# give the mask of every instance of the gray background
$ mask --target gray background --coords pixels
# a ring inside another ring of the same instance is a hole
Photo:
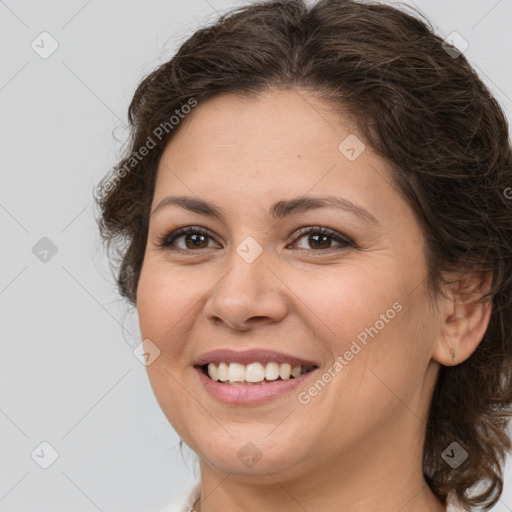
[[[116,161],[127,133],[125,127],[127,107],[142,76],[170,57],[179,44],[197,28],[238,3],[232,0],[173,0],[145,2],[84,0],[41,2],[34,0],[0,0],[0,223],[1,237],[0,288],[1,336],[0,382],[0,510],[4,512],[33,511],[160,511],[198,477],[191,452],[185,449],[186,465],[178,452],[178,440],[154,398],[144,367],[132,353],[139,340],[137,320],[116,293],[95,227],[92,192],[97,181]],[[413,3],[431,19],[443,37],[457,30],[469,44],[466,55],[500,101],[510,121],[512,109],[511,23],[512,0],[453,1],[417,0]],[[60,46],[45,60],[30,47],[43,30],[49,32]],[[509,457],[503,498],[493,511],[512,511],[512,471]],[[50,462],[51,449],[39,446],[44,440],[58,452],[58,459],[46,470],[38,465]]]

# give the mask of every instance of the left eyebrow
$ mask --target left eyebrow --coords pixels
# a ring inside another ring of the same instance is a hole
[[[300,197],[288,200],[282,200],[273,204],[270,209],[270,216],[275,219],[281,219],[288,216],[311,210],[322,208],[331,207],[344,210],[358,217],[362,220],[375,225],[380,226],[379,222],[369,211],[347,199],[333,196],[327,196],[323,197]],[[204,200],[196,198],[184,196],[168,196],[161,201],[152,211],[152,215],[164,208],[171,205],[175,205],[196,213],[203,215],[217,218],[222,221],[226,216],[225,211],[218,206]]]
[[[271,216],[275,218],[283,218],[289,215],[316,209],[330,207],[341,209],[350,213],[369,223],[379,225],[378,221],[369,211],[347,199],[333,196],[328,196],[324,197],[301,197],[289,200],[279,201],[272,205],[270,211]]]

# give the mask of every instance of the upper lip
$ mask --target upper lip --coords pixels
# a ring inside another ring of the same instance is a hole
[[[241,351],[225,348],[227,349],[219,349],[208,352],[201,355],[197,358],[194,364],[197,366],[202,366],[211,362],[216,363],[224,362],[229,363],[234,362],[242,364],[248,364],[256,362],[265,363],[269,362],[288,363],[292,366],[319,366],[315,362],[310,360],[267,349],[253,349]]]

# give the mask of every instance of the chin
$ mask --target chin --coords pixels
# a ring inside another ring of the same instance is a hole
[[[306,454],[299,453],[295,447],[287,446],[285,442],[277,437],[271,441],[262,438],[261,442],[250,440],[251,436],[247,434],[243,440],[234,439],[227,435],[230,439],[221,445],[217,437],[215,446],[210,445],[203,451],[199,445],[195,450],[202,462],[225,474],[231,474],[230,479],[234,477],[243,480],[247,477],[254,481],[254,477],[261,477],[262,483],[267,481],[276,483],[269,475],[281,474],[291,476],[300,470],[302,460],[306,459]],[[205,443],[210,443],[210,440],[205,440]]]

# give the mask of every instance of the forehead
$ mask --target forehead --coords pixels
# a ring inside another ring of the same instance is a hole
[[[364,203],[376,218],[384,213],[383,208],[397,210],[396,192],[392,186],[392,179],[385,162],[363,142],[363,135],[345,118],[331,106],[313,97],[304,91],[287,90],[270,92],[254,98],[244,98],[231,94],[223,94],[198,105],[181,123],[178,130],[167,146],[160,161],[155,192],[154,205],[168,195],[187,195],[209,200],[220,197],[232,205],[245,206],[252,205],[253,211],[266,210],[266,203],[308,195],[340,195],[354,203]]]
[[[180,123],[179,128],[164,150],[159,167],[159,175],[166,176],[165,167],[169,171],[186,170],[188,175],[198,173],[207,174],[211,177],[229,174],[232,178],[242,173],[246,178],[252,172],[263,178],[267,173],[277,180],[290,178],[290,172],[295,179],[318,179],[318,173],[327,173],[334,165],[342,172],[361,173],[364,169],[363,160],[384,169],[384,163],[374,155],[369,158],[360,134],[353,124],[334,110],[333,106],[316,99],[305,91],[291,90],[268,92],[253,98],[246,98],[231,94],[222,94],[199,104]],[[357,157],[362,156],[359,163],[354,159],[346,158],[354,156],[354,149]]]
[[[190,143],[196,146],[201,144],[203,137],[195,138],[201,135],[207,137],[208,144],[217,141],[224,147],[229,146],[229,141],[236,145],[242,142],[249,149],[255,145],[261,150],[260,143],[264,142],[267,147],[272,148],[274,140],[283,151],[301,144],[306,152],[313,142],[315,146],[328,147],[346,132],[351,133],[357,129],[346,119],[335,113],[333,105],[325,103],[302,89],[268,91],[255,97],[248,97],[227,93],[209,99],[199,105],[183,120],[175,139],[185,144]]]

